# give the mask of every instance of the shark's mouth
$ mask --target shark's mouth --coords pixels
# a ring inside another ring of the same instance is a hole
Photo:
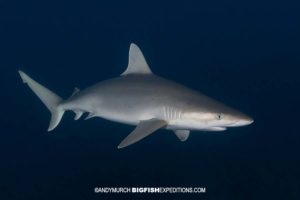
[[[235,122],[228,125],[226,126],[229,127],[236,127],[248,125],[254,122],[252,121],[254,120],[250,119],[248,120],[240,120]]]
[[[207,129],[210,131],[224,131],[228,128],[219,126],[217,127],[211,127]]]

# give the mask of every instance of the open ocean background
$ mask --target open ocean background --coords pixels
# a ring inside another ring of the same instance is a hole
[[[188,1],[95,1],[34,1],[0,0],[0,83],[1,105],[0,136],[0,200],[31,199],[98,199],[130,197],[130,195],[116,195],[94,194],[94,187],[161,186],[206,187],[208,193],[193,195],[152,195],[150,197],[190,199],[300,199],[300,111],[299,107],[300,79],[300,5],[299,1],[264,0],[240,1],[236,0]],[[73,113],[67,112],[58,127],[52,133],[47,132],[50,116],[46,108],[27,86],[23,85],[16,70],[21,69],[39,82],[65,98],[70,96],[74,87],[85,88],[99,81],[117,76],[123,72],[127,65],[128,49],[131,41],[139,45],[154,73],[188,86],[236,108],[252,116],[255,121],[251,126],[230,129],[221,133],[193,132],[187,142],[181,144],[171,131],[161,130],[138,143],[122,150],[116,149],[119,142],[131,132],[133,127],[96,118],[86,121],[73,122]],[[143,195],[134,195],[139,199]]]

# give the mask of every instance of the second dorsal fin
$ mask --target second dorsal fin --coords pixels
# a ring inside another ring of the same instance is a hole
[[[71,96],[73,96],[81,90],[79,88],[75,87]]]
[[[131,43],[129,51],[129,58],[128,65],[127,69],[120,75],[137,74],[152,74],[152,73],[145,59],[143,54],[138,46],[133,43]]]

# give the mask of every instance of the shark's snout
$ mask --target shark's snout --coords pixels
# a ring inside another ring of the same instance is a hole
[[[252,124],[254,121],[253,119],[249,119],[245,120],[241,120],[234,124],[236,126],[244,126]]]
[[[252,124],[254,122],[253,118],[252,118],[248,116],[242,116],[244,117],[240,117],[237,121],[238,122],[233,123],[231,126],[233,127],[244,126]]]

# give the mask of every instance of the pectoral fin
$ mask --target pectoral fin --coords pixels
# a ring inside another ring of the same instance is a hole
[[[177,136],[179,140],[183,142],[187,140],[189,136],[190,132],[189,130],[175,130],[174,132],[176,136]]]
[[[141,140],[152,133],[161,128],[167,125],[167,122],[163,120],[155,119],[149,119],[151,120],[140,121],[140,122],[133,132],[128,135],[118,146],[119,149],[128,146],[137,142]]]

